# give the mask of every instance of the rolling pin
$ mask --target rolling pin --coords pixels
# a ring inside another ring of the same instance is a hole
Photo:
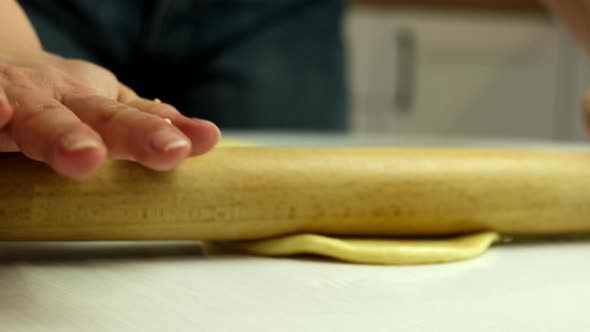
[[[302,148],[236,147],[216,149],[206,155],[185,161],[174,171],[159,174],[129,162],[108,162],[89,180],[77,182],[60,177],[44,165],[15,154],[0,154],[0,240],[178,240],[182,239],[227,240],[257,239],[304,232],[340,236],[404,237],[441,236],[491,230],[507,235],[583,233],[590,232],[590,153],[570,152],[495,150],[383,148]]]

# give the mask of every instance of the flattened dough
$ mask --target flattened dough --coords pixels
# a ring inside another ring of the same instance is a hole
[[[337,238],[312,234],[299,234],[263,240],[233,242],[229,243],[231,247],[252,254],[268,256],[282,256],[302,254],[311,254],[329,257],[353,263],[391,265],[409,265],[443,263],[464,260],[476,257],[482,254],[495,242],[499,240],[499,235],[494,232],[483,232],[449,238],[423,239],[369,239]]]

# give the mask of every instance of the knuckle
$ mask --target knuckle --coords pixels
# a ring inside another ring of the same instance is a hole
[[[124,104],[119,103],[113,101],[113,102],[105,106],[99,116],[98,123],[102,126],[108,126],[118,121],[122,118],[129,114],[129,112],[133,110],[132,108]]]
[[[64,76],[64,75],[63,71],[59,69],[54,66],[43,66],[39,71],[42,77],[43,77],[47,79],[54,79],[59,78]]]
[[[95,76],[101,75],[102,77],[106,77],[113,80],[116,80],[116,75],[111,71],[105,68],[92,63],[87,61],[76,59],[67,60],[67,65],[70,70],[74,72],[85,73],[92,77],[97,77]]]
[[[69,77],[65,77],[63,84],[67,90],[67,94],[73,96],[92,96],[98,94],[96,90],[80,81]]]
[[[0,67],[0,75],[4,81],[5,81],[9,84],[24,88],[33,88],[34,86],[32,78],[32,69],[18,66],[10,65],[4,65]]]
[[[36,108],[37,112],[49,111],[55,111],[63,108],[62,104],[56,100],[49,100],[39,104]]]
[[[22,126],[26,126],[34,123],[38,121],[43,121],[43,117],[50,116],[50,112],[62,111],[63,107],[58,101],[54,100],[48,100],[29,108],[27,112],[19,112],[19,119],[18,123]]]

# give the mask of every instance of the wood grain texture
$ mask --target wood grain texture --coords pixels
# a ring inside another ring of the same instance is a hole
[[[590,153],[579,152],[520,151],[364,148],[290,148],[245,147],[241,148],[219,148],[205,156],[187,161],[173,172],[163,174],[150,171],[130,163],[112,162],[104,166],[95,177],[85,183],[76,183],[57,176],[44,166],[16,155],[0,155],[0,240],[164,240],[197,239],[220,240],[253,239],[303,232],[334,235],[375,236],[432,236],[491,230],[506,234],[538,234],[590,232]]]

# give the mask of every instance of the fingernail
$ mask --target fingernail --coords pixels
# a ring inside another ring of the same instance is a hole
[[[221,138],[222,134],[220,128],[215,124],[213,122],[207,121],[208,123],[216,129],[217,133],[219,138]]]
[[[172,130],[165,129],[161,130],[153,135],[151,142],[154,148],[161,151],[166,152],[176,149],[190,146],[190,142],[184,137],[176,132]]]
[[[73,134],[65,137],[61,142],[62,147],[65,151],[74,152],[83,150],[88,149],[92,149],[101,147],[101,142],[95,138],[84,134]]]

